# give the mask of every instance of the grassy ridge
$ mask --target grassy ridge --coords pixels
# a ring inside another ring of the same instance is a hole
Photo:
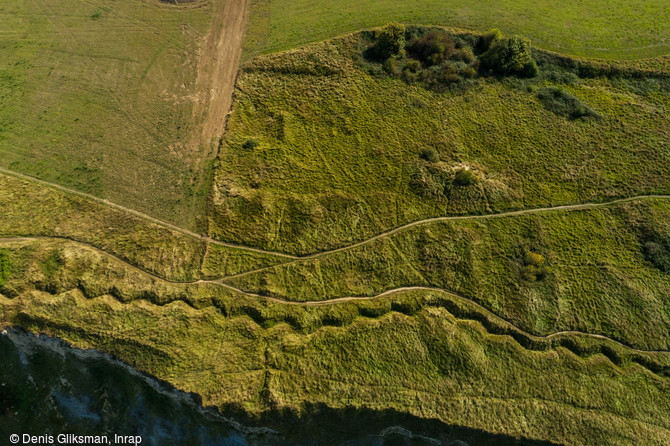
[[[189,139],[199,123],[193,120],[193,108],[197,95],[196,85],[198,45],[208,31],[212,10],[212,4],[199,8],[167,7],[159,1],[139,1],[131,0],[82,2],[75,0],[60,0],[45,2],[4,2],[0,7],[0,54],[0,165],[97,195],[190,227],[196,226],[195,209],[203,209],[208,187],[201,181],[207,176],[209,147],[191,147]]]
[[[397,0],[357,2],[350,0],[322,0],[316,1],[296,0],[253,0],[245,50],[248,58],[257,54],[292,48],[310,42],[327,39],[349,32],[382,25],[391,21],[418,24],[441,25],[481,31],[496,27],[507,33],[526,34],[544,49],[581,56],[605,58],[643,58],[667,54],[670,50],[670,27],[665,19],[670,13],[667,3],[662,0],[626,2],[622,0],[581,2],[570,0],[533,2],[528,0],[505,0],[494,2],[480,0],[466,3],[452,0],[423,0],[417,3],[410,3]]]
[[[634,347],[659,348],[652,342],[648,343],[625,340],[623,344],[586,333],[570,332],[545,333],[541,336],[533,335],[466,298],[436,289],[402,289],[369,299],[354,299],[335,301],[327,305],[302,305],[249,294],[212,282],[178,283],[165,281],[138,270],[120,260],[79,243],[61,240],[21,240],[1,243],[3,256],[10,267],[0,291],[13,300],[35,290],[58,294],[74,291],[90,299],[109,295],[120,302],[146,301],[163,306],[180,300],[195,309],[215,308],[228,317],[247,316],[266,329],[284,323],[303,334],[311,333],[325,326],[347,327],[360,318],[379,318],[392,312],[413,315],[425,308],[442,308],[459,317],[481,322],[489,333],[510,336],[525,348],[541,351],[562,346],[581,356],[587,357],[600,352],[619,365],[637,362],[665,376],[670,376],[670,356],[663,353],[634,351],[625,346],[626,341]]]
[[[644,75],[640,78],[606,77],[579,77],[572,68],[557,66],[549,58],[541,62],[542,76],[534,80],[481,78],[462,82],[440,94],[386,75],[379,65],[361,60],[363,40],[357,34],[276,55],[260,57],[246,64],[239,78],[235,103],[215,174],[210,230],[212,236],[268,249],[307,253],[342,246],[408,222],[432,216],[494,212],[502,210],[606,200],[614,197],[670,192],[669,152],[670,138],[668,79]],[[538,97],[538,90],[559,87],[598,114],[602,119],[573,119],[555,114]],[[481,181],[471,187],[455,187],[449,180],[464,166],[476,171]],[[420,157],[425,150],[435,150],[440,162],[427,162]]]
[[[135,367],[202,396],[204,405],[238,406],[253,414],[272,409],[299,408],[304,404],[321,403],[334,408],[354,407],[381,410],[391,408],[426,418],[436,418],[448,423],[502,434],[574,444],[657,443],[668,437],[670,410],[667,399],[668,379],[655,376],[637,365],[624,362],[616,367],[600,353],[583,359],[562,348],[539,351],[526,350],[510,337],[491,335],[478,323],[456,319],[443,308],[425,308],[410,315],[392,313],[377,319],[360,318],[344,328],[324,327],[308,335],[293,331],[286,323],[263,329],[248,317],[224,316],[212,308],[198,311],[177,303],[159,307],[143,302],[123,304],[109,297],[87,300],[77,291],[60,294],[29,292],[10,300],[0,297],[0,311],[4,320],[61,337],[81,347],[97,347],[109,352]]]

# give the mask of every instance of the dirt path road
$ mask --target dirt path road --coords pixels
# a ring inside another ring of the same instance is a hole
[[[224,132],[228,113],[231,108],[234,88],[242,51],[242,45],[248,13],[249,0],[213,0],[213,14],[209,33],[199,55],[197,86],[199,93],[198,103],[194,109],[194,118],[203,123],[201,129],[194,134],[191,144],[209,147],[212,142],[218,140]]]
[[[378,234],[370,238],[348,245],[333,249],[306,255],[296,255],[275,251],[271,251],[228,242],[223,242],[155,218],[143,213],[95,196],[0,167],[0,176],[2,174],[82,197],[133,215],[167,228],[214,244],[258,253],[272,255],[288,259],[283,266],[303,260],[316,258],[352,249],[395,234],[413,227],[438,222],[491,219],[554,212],[593,209],[611,206],[621,203],[653,199],[670,200],[670,195],[641,195],[623,198],[602,202],[596,202],[535,208],[486,214],[434,217],[415,221]],[[269,269],[273,267],[265,267],[260,269],[225,277],[229,279]]]
[[[441,288],[426,286],[407,286],[390,289],[373,296],[349,296],[316,301],[292,301],[280,298],[249,292],[227,284],[220,280],[172,281],[159,276],[152,272],[136,266],[114,255],[89,244],[57,236],[27,236],[25,237],[6,237],[0,238],[0,245],[8,243],[17,243],[44,240],[61,240],[85,246],[105,256],[112,258],[117,261],[132,269],[148,275],[156,280],[174,284],[188,285],[203,284],[210,284],[223,287],[231,291],[247,297],[274,302],[285,305],[306,307],[315,306],[327,306],[340,304],[353,301],[366,301],[379,299],[391,295],[414,291],[436,292],[444,295],[455,301],[465,302],[474,307],[477,311],[510,327],[514,330],[530,339],[540,340],[563,336],[583,336],[612,342],[626,348],[639,353],[670,354],[669,350],[647,349],[641,349],[605,335],[573,330],[565,330],[542,335],[534,334],[526,331],[520,327],[501,317],[479,303],[471,299]],[[186,300],[178,299],[186,303],[190,305]]]

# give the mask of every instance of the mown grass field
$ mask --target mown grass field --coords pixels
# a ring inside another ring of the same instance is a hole
[[[192,144],[192,136],[200,123],[193,110],[199,94],[196,87],[198,47],[208,30],[213,7],[210,3],[177,7],[155,0],[86,1],[61,0],[55,1],[11,1],[0,4],[0,166],[62,184],[191,227],[196,226],[196,217],[202,215],[209,186],[207,182],[212,148],[208,145]]]
[[[456,84],[442,93],[386,75],[380,66],[360,59],[365,39],[355,35],[249,61],[239,77],[234,107],[215,172],[210,233],[217,238],[275,250],[301,254],[342,246],[415,220],[442,215],[469,214],[607,200],[613,198],[670,191],[670,121],[666,111],[670,103],[667,65],[655,74],[638,73],[637,77],[619,76],[581,77],[576,69],[557,66],[549,56],[538,53],[541,75],[534,79],[479,77]],[[600,119],[570,119],[548,110],[537,96],[540,90],[557,87],[565,90],[599,115]],[[449,185],[454,173],[465,166],[479,173],[480,181],[468,188]],[[420,157],[425,150],[435,151],[440,160],[430,162]]]
[[[397,0],[354,1],[350,0],[253,0],[245,50],[247,59],[258,54],[290,49],[307,43],[330,38],[354,31],[383,25],[391,21],[413,24],[440,25],[482,31],[492,28],[499,28],[505,33],[527,35],[539,47],[558,52],[587,57],[633,59],[659,56],[670,52],[670,26],[667,19],[670,15],[670,7],[665,0],[635,1],[614,0],[604,1],[591,0],[583,2],[572,0],[549,1],[507,0],[497,1],[479,0],[468,2],[449,0],[422,0],[416,3]]]

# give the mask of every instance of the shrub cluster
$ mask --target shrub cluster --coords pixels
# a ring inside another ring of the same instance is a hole
[[[374,53],[377,58],[381,60],[385,60],[397,54],[403,49],[405,42],[405,29],[404,25],[394,23],[390,23],[377,32],[375,36]]]
[[[643,238],[643,251],[645,259],[655,267],[661,271],[666,273],[670,272],[670,237],[661,235],[654,232],[649,231]]]
[[[509,38],[497,37],[490,44],[489,48],[480,57],[482,68],[496,74],[505,75],[517,75],[525,77],[535,77],[538,73],[538,67],[532,56],[530,41],[524,38],[517,36]]]
[[[457,171],[454,177],[453,183],[457,186],[468,186],[473,184],[477,182],[477,177],[474,172],[470,169],[466,167],[467,168],[462,168]]]
[[[549,274],[550,270],[546,265],[546,258],[540,254],[530,251],[526,251],[523,261],[523,267],[521,273],[523,279],[530,282],[541,280]]]
[[[242,145],[242,147],[246,150],[252,150],[256,148],[259,144],[259,142],[254,138],[248,138]]]
[[[480,71],[480,65],[485,72],[499,75],[532,77],[538,74],[538,68],[533,58],[529,41],[520,37],[504,38],[499,30],[493,30],[481,36],[452,34],[443,29],[430,29],[419,27],[406,27],[392,23],[374,33],[372,44],[365,52],[368,59],[382,63],[383,70],[390,75],[403,78],[408,83],[420,82],[427,87],[439,90],[451,84],[476,77]]]
[[[455,43],[451,35],[443,31],[433,30],[422,37],[414,40],[407,46],[407,50],[415,59],[423,62],[426,66],[439,65],[450,58],[456,49]]]
[[[438,152],[433,148],[426,148],[421,151],[420,157],[425,160],[432,163],[440,162],[440,158]]]
[[[439,162],[439,155],[432,149],[427,149],[421,152],[420,157],[428,162],[425,163],[417,163],[412,168],[410,187],[417,195],[430,198],[436,198],[441,199],[448,195],[452,187],[465,187],[473,185],[479,181],[477,174],[472,170],[466,167],[458,169],[454,174],[451,168],[447,164]]]

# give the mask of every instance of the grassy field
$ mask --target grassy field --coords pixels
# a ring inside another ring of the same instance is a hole
[[[242,272],[274,264],[285,259],[276,256],[207,243],[201,239],[137,217],[131,214],[79,197],[12,177],[0,174],[0,206],[3,211],[0,221],[0,238],[31,236],[57,237],[81,242],[114,255],[141,269],[171,280],[187,281],[210,276],[218,277]],[[206,257],[206,266],[201,264]]]
[[[670,104],[666,64],[655,68],[657,74],[636,72],[632,75],[585,76],[591,65],[585,62],[581,68],[560,66],[546,54],[536,53],[542,74],[534,79],[478,77],[454,84],[441,93],[385,74],[380,65],[361,59],[365,39],[355,35],[275,55],[259,57],[246,64],[239,78],[234,107],[215,172],[210,230],[213,237],[274,250],[303,254],[342,246],[414,220],[441,215],[470,214],[606,200],[633,195],[670,192],[670,122],[665,111]],[[555,114],[538,98],[541,91],[558,87],[592,110],[598,119],[573,119]],[[457,187],[451,181],[456,171],[466,167],[477,173],[479,181],[470,187]],[[439,159],[427,162],[421,154],[432,149]]]
[[[644,231],[668,235],[668,206],[665,201],[648,200],[596,209],[484,220],[429,224],[413,228],[358,248],[246,276],[233,283],[296,299],[333,297],[348,290],[364,294],[416,281],[422,274],[431,284],[444,284],[491,308],[510,322],[461,297],[430,290],[409,290],[370,300],[355,300],[322,306],[295,306],[237,292],[214,283],[173,284],[135,268],[125,261],[178,280],[190,280],[202,274],[233,274],[267,265],[268,258],[242,250],[210,245],[204,265],[199,264],[206,247],[183,235],[121,215],[78,198],[3,176],[6,215],[2,235],[61,234],[93,245],[62,239],[1,241],[0,248],[0,321],[63,338],[80,347],[99,348],[143,371],[202,396],[204,404],[271,419],[278,411],[295,411],[299,420],[304,407],[321,404],[333,410],[395,411],[422,419],[438,419],[446,426],[472,429],[495,434],[572,444],[662,443],[669,433],[670,408],[667,400],[670,354],[637,351],[606,339],[572,333],[542,338],[565,327],[606,334],[642,349],[667,348],[666,274],[651,267],[641,254]],[[545,256],[551,271],[542,279],[526,283],[520,276],[527,249]],[[117,222],[105,238],[91,229],[103,222]],[[51,209],[65,209],[60,220],[47,219]],[[113,257],[95,247],[117,254]]]
[[[479,31],[498,28],[506,33],[527,35],[539,47],[557,52],[589,57],[633,59],[658,56],[670,53],[670,26],[667,19],[670,14],[670,7],[665,0],[635,1],[612,0],[579,2],[575,0],[545,1],[514,0],[465,2],[450,0],[423,0],[418,3],[399,0],[369,1],[364,2],[348,0],[253,0],[245,50],[247,59],[257,54],[289,49],[307,43],[330,38],[353,31],[383,25],[391,21],[413,24],[441,25]]]
[[[603,334],[643,348],[670,349],[670,303],[666,297],[670,294],[670,276],[648,260],[644,247],[650,234],[670,235],[670,201],[648,200],[596,209],[476,220],[433,223],[414,227],[352,249],[280,265],[224,280],[236,288],[293,301],[309,301],[333,299],[348,296],[372,296],[401,287],[420,286],[441,288],[474,300],[500,316],[535,334],[545,334],[561,330],[576,330]],[[528,262],[529,252],[543,256],[545,271],[540,271]]]
[[[0,166],[32,175],[78,189],[189,227],[197,227],[196,217],[202,215],[207,194],[212,146],[192,144],[192,136],[200,124],[193,109],[199,94],[196,86],[198,46],[207,33],[213,9],[212,4],[172,7],[157,0],[82,1],[60,0],[52,1],[3,2],[0,11]]]
[[[558,342],[529,338],[494,316],[432,292],[413,292],[373,302],[352,302],[320,307],[294,307],[240,296],[212,286],[159,283],[111,258],[102,258],[94,251],[72,242],[5,242],[1,245],[16,269],[0,292],[0,314],[3,320],[68,340],[78,346],[99,348],[144,371],[202,396],[203,404],[242,410],[251,415],[286,410],[302,411],[306,405],[323,404],[336,410],[355,408],[380,411],[392,409],[427,419],[435,418],[450,426],[464,427],[518,438],[549,439],[560,444],[655,444],[668,439],[670,410],[667,399],[670,355],[636,352],[606,340],[567,335]]]
[[[540,73],[537,77],[494,76],[482,66],[477,35],[460,33],[453,38],[474,45],[473,60],[432,67],[402,55],[383,64],[369,56],[373,33],[359,33],[248,61],[239,76],[231,118],[216,161],[209,163],[210,147],[189,144],[203,117],[196,109],[196,47],[206,34],[214,3],[202,2],[175,7],[151,0],[84,3],[62,0],[54,4],[34,2],[0,6],[3,59],[0,63],[0,165],[100,196],[187,228],[206,229],[211,239],[120,207],[0,173],[0,322],[59,337],[79,347],[100,349],[143,371],[202,397],[203,405],[254,418],[294,413],[299,421],[310,407],[400,414],[511,439],[552,441],[561,444],[666,444],[670,436],[670,155],[670,58],[618,63],[570,59],[533,49]],[[247,43],[247,57],[394,19],[528,34],[539,46],[574,54],[629,58],[667,53],[667,5],[659,1],[589,5],[512,2],[463,5],[379,3],[310,4],[253,1]],[[442,216],[467,217],[416,224],[375,238],[383,232],[417,220]],[[443,68],[456,68],[447,84],[434,83]],[[590,202],[598,206],[548,210],[537,208]],[[513,210],[529,211],[505,216],[486,215]],[[209,179],[213,185],[204,214]]]

